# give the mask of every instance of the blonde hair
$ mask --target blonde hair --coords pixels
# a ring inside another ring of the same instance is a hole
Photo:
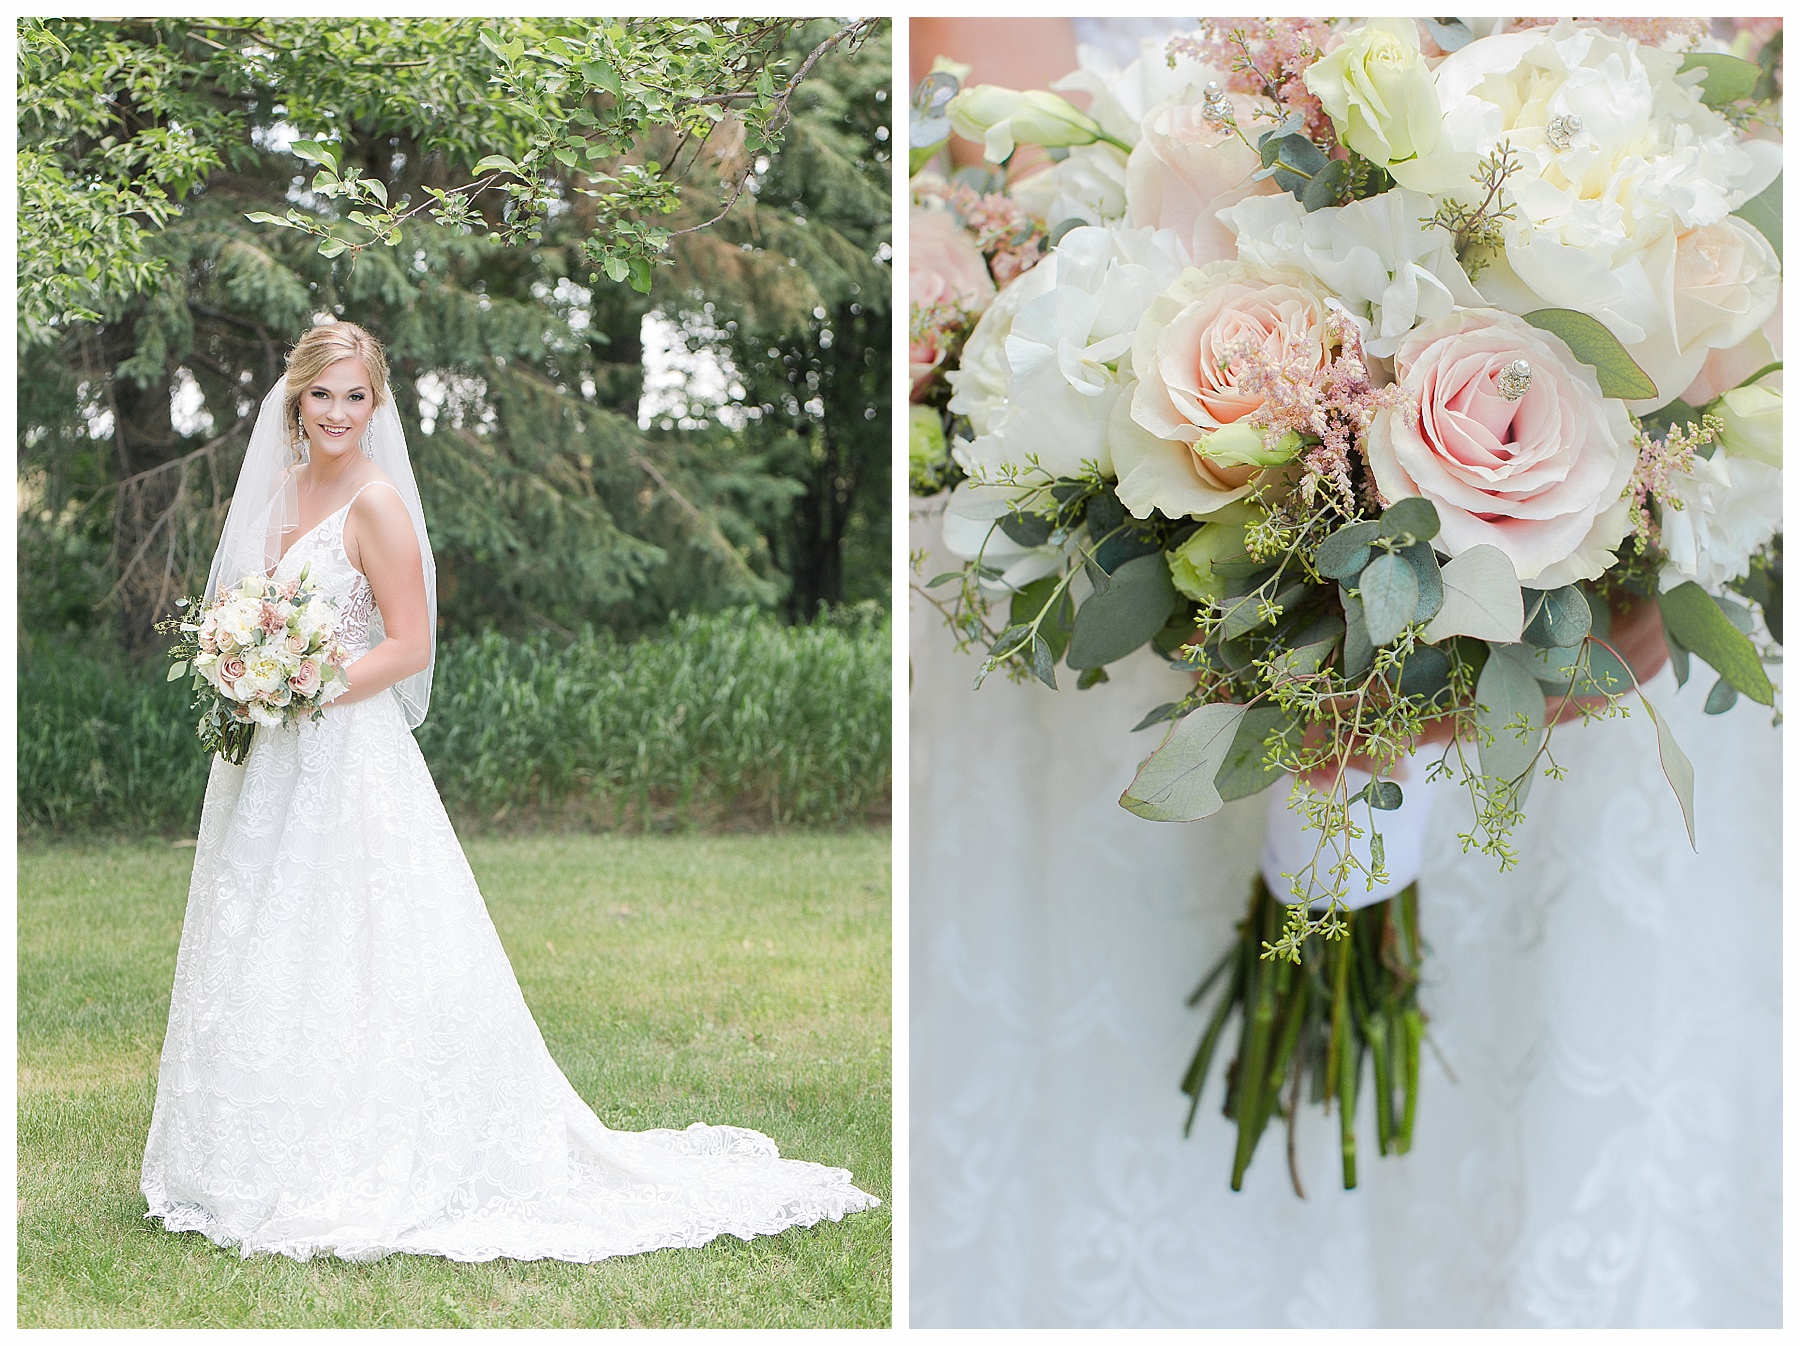
[[[298,413],[303,392],[315,383],[329,366],[344,358],[360,359],[367,372],[375,405],[379,406],[385,397],[388,371],[383,347],[371,334],[356,324],[345,321],[335,321],[314,327],[299,340],[287,357],[284,415],[292,448],[298,450],[305,438]]]

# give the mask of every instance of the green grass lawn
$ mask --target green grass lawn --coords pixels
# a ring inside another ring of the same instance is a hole
[[[747,1243],[728,1236],[697,1250],[666,1250],[588,1265],[503,1261],[467,1265],[403,1255],[368,1264],[239,1255],[146,1219],[138,1179],[193,851],[166,844],[21,845],[19,871],[19,1326],[884,1326],[891,1320],[891,1154],[889,834],[870,832],[665,837],[549,835],[472,840],[469,855],[528,1001],[556,1060],[607,1125],[621,1129],[731,1122],[770,1133],[786,1155],[849,1168],[881,1208]]]

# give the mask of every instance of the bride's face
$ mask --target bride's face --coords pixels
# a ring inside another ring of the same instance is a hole
[[[375,408],[374,392],[366,369],[360,359],[347,357],[328,366],[316,381],[305,390],[300,400],[300,411],[312,452],[330,458],[360,452],[360,442]]]

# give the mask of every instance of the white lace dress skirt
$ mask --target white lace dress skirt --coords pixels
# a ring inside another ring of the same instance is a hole
[[[385,694],[291,728],[257,731],[243,766],[215,761],[207,790],[141,1184],[150,1211],[172,1230],[199,1230],[221,1245],[305,1259],[320,1251],[359,1261],[405,1251],[474,1262],[503,1257],[586,1262],[658,1248],[698,1246],[724,1233],[746,1239],[877,1205],[843,1170],[779,1158],[773,1141],[753,1130],[719,1125],[628,1133],[607,1129],[574,1091],[547,1052],[397,700]]]

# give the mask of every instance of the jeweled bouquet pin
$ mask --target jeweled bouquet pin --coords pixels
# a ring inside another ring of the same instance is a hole
[[[334,604],[316,592],[305,570],[292,581],[251,574],[203,608],[199,600],[179,600],[190,616],[159,623],[158,629],[179,633],[170,650],[169,681],[191,674],[199,717],[197,732],[205,748],[236,764],[244,761],[256,726],[278,727],[306,716],[321,717],[324,706],[345,689],[347,655],[338,639],[338,615]]]
[[[1699,659],[1715,673],[1705,709],[1722,713],[1741,696],[1773,708],[1781,626],[1781,34],[1778,20],[1212,20],[1121,67],[1095,52],[1055,88],[1087,99],[962,84],[967,72],[943,61],[913,97],[911,466],[914,491],[941,499],[942,545],[964,563],[917,586],[994,671],[1057,686],[1059,665],[1084,689],[1107,681],[1107,666],[1146,646],[1192,676],[1187,694],[1144,715],[1163,734],[1120,802],[1148,820],[1192,821],[1277,783],[1263,864],[1239,938],[1194,995],[1208,1020],[1183,1087],[1197,1108],[1225,1031],[1240,1024],[1223,1100],[1238,1129],[1234,1189],[1272,1118],[1293,1120],[1304,1097],[1340,1109],[1344,1185],[1356,1185],[1355,1100],[1371,1084],[1381,1153],[1410,1145],[1427,1024],[1416,993],[1423,952],[1415,880],[1432,788],[1464,788],[1474,804],[1467,844],[1511,864],[1511,836],[1562,722],[1643,711],[1692,841],[1694,776],[1663,715],[1634,691],[1666,657],[1684,686]],[[989,167],[939,174],[952,135],[979,145]]]

